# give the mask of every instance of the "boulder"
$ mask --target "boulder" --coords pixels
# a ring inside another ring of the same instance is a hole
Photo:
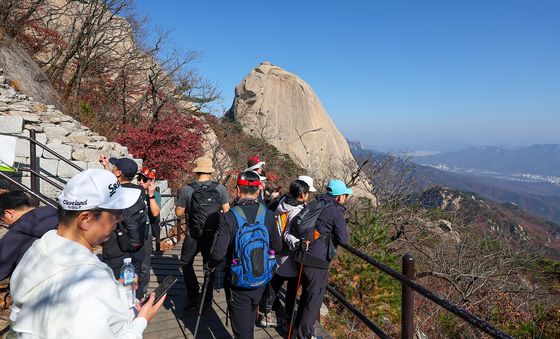
[[[358,167],[356,163],[347,142],[327,113],[311,86],[296,75],[287,71],[268,62],[264,62],[249,73],[236,87],[233,105],[226,114],[231,119],[240,122],[245,132],[256,137],[261,138],[273,145],[282,153],[286,153],[318,181],[323,181],[328,178],[335,177],[342,179],[348,178],[350,173]],[[370,187],[365,184],[358,184],[355,194],[375,199],[368,191]]]

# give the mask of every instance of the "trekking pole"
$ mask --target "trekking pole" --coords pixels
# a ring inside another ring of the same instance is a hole
[[[300,263],[300,267],[296,289],[296,292],[294,298],[294,303],[292,308],[292,312],[290,322],[290,326],[288,335],[288,339],[291,339],[291,337],[293,330],[293,325],[296,312],[295,313],[295,308],[297,300],[297,293],[301,284],[301,280],[303,267],[303,263],[305,256],[306,251],[305,253],[304,251],[302,258],[302,262]],[[299,310],[299,305],[298,308]]]
[[[205,298],[206,297],[207,289],[210,279],[211,272],[212,271],[208,270],[204,272],[204,277],[202,296],[200,300],[200,306],[199,306],[197,319],[195,327],[194,335],[194,339],[196,339],[198,330],[199,324],[203,310]]]
[[[225,321],[226,319],[225,325],[228,326],[229,326],[229,302],[230,301],[226,302],[226,317]]]

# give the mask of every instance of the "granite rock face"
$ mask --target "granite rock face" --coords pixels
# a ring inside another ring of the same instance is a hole
[[[344,179],[349,177],[351,171],[358,168],[346,140],[329,116],[311,86],[296,75],[265,61],[249,73],[237,86],[235,90],[235,98],[232,106],[226,114],[231,119],[240,122],[245,132],[261,138],[275,146],[279,151],[288,155],[311,174],[319,181],[332,177]],[[368,184],[364,180],[354,187],[357,195],[373,197],[368,191]]]

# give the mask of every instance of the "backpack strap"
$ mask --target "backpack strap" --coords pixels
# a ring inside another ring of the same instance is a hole
[[[255,223],[259,222],[262,225],[264,225],[266,213],[266,206],[260,202],[255,219]]]
[[[317,222],[318,218],[325,208],[329,207],[329,206],[334,204],[334,202],[329,200],[325,202],[323,199],[323,205],[321,209],[321,212],[317,218],[314,225],[313,231],[311,234],[311,241],[322,240],[326,242],[327,242],[332,234],[332,230],[326,234],[322,234],[318,232],[317,226]],[[319,233],[319,237],[315,240],[315,232]]]
[[[231,210],[235,217],[238,223],[238,228],[239,228],[248,222],[247,218],[244,212],[240,206],[235,206],[231,208]]]
[[[194,190],[195,191],[196,191],[202,187],[199,183],[195,181],[196,182],[193,182],[187,185],[193,188]]]
[[[249,224],[247,217],[243,210],[240,206],[235,206],[230,209],[236,218],[239,227],[240,227],[245,224]],[[263,225],[264,225],[265,218],[266,214],[266,208],[264,204],[260,203],[257,212],[254,223],[260,222],[259,223]]]

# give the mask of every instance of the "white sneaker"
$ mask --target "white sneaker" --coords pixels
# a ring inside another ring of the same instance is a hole
[[[261,327],[276,327],[277,325],[277,320],[275,315],[274,312],[271,312],[267,314],[259,313],[258,321],[258,325]]]

